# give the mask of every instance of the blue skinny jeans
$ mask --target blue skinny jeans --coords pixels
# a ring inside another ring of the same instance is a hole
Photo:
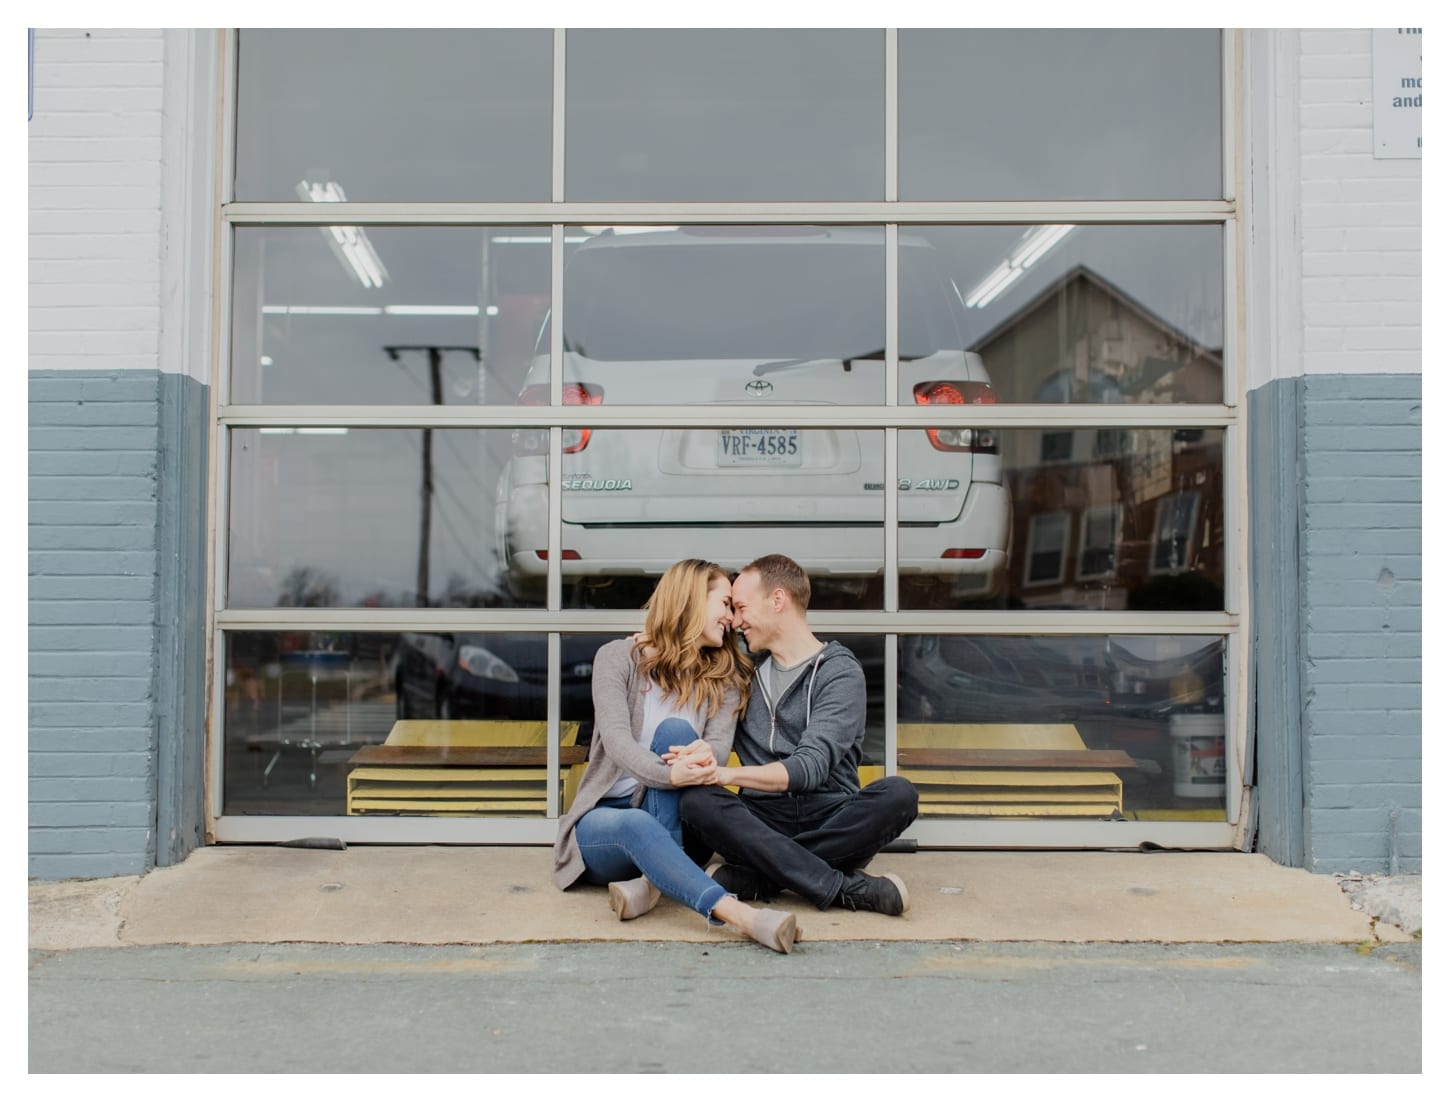
[[[641,807],[630,807],[630,796],[604,799],[582,817],[575,826],[575,839],[586,867],[585,878],[589,883],[602,884],[645,876],[665,895],[707,917],[727,892],[684,853],[678,790],[647,788]],[[651,751],[662,755],[672,745],[688,745],[699,735],[685,720],[674,718],[661,722],[652,740]]]

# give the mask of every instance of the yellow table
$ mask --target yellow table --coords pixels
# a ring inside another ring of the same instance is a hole
[[[410,814],[431,816],[542,815],[546,812],[547,752],[548,725],[542,721],[450,720],[398,720],[382,745],[362,749],[351,757],[346,789],[346,814]],[[581,766],[588,749],[575,745],[580,724],[571,722],[560,724],[560,758],[562,780]]]
[[[1120,751],[1089,751],[1072,724],[901,724],[898,729],[898,772],[919,788],[919,814],[924,817],[1077,817],[1106,818],[1122,814],[1122,781],[1117,773],[1100,767],[1133,768],[1132,758]]]

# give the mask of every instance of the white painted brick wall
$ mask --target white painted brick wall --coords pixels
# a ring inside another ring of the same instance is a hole
[[[162,321],[163,81],[163,31],[36,30],[34,116],[29,124],[29,646],[28,695],[29,855],[31,876],[104,876],[145,871],[154,849],[156,799],[159,377]]]
[[[40,30],[35,31],[34,116],[29,124],[30,290],[30,370],[77,370],[158,369],[161,319],[163,31],[159,30]]]
[[[1304,371],[1309,374],[1404,373],[1421,371],[1421,161],[1373,158],[1373,111],[1371,97],[1371,30],[1313,30],[1299,32],[1299,119]]]

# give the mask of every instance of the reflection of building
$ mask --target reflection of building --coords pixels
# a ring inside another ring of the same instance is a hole
[[[1093,458],[1031,466],[1008,471],[1014,506],[1014,560],[1008,583],[1011,597],[1023,606],[1120,609],[1145,607],[1210,609],[1223,606],[1223,438],[1218,430],[1077,431],[1087,437],[1113,436],[1112,448],[1101,448]],[[1161,462],[1147,463],[1132,447],[1133,437],[1161,437],[1167,448]],[[1179,600],[1167,600],[1154,594],[1179,593]]]
[[[1154,605],[1156,593],[1176,592],[1181,603],[1156,607],[1221,608],[1223,576],[1223,435],[1215,429],[1080,429],[1019,430],[1003,434],[1003,460],[1012,493],[1015,553],[1007,585],[1012,602],[1023,606],[1119,609]],[[1222,355],[1203,348],[1103,278],[1079,265],[978,341],[976,346],[1004,402],[1124,404],[1171,403],[1217,404],[1222,398]],[[1196,584],[1197,593],[1186,599],[1183,587]]]
[[[980,352],[1003,402],[1178,403],[1215,404],[1223,399],[1223,365],[1221,352],[1205,349],[1097,274],[1079,265],[1000,325],[974,342],[974,351]]]

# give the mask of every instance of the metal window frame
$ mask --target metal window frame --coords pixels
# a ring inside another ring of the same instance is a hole
[[[944,224],[975,225],[1063,223],[1104,225],[1224,224],[1234,216],[1236,204],[1220,200],[1123,202],[1112,200],[1000,201],[707,202],[610,204],[597,202],[463,203],[339,202],[320,207],[311,203],[230,201],[221,213],[229,225],[322,225],[335,224],[396,226],[415,225],[534,225],[560,223],[575,225],[728,224],[874,225],[891,224]]]
[[[564,428],[753,427],[870,428],[884,430],[887,483],[893,482],[898,432],[951,423],[943,409],[896,406],[899,230],[901,226],[1061,223],[1109,225],[1219,225],[1223,241],[1224,394],[1220,405],[1104,406],[1025,405],[971,407],[970,424],[998,428],[1223,428],[1224,440],[1225,612],[1189,613],[900,610],[897,594],[896,494],[885,497],[885,596],[882,609],[812,613],[812,625],[821,633],[880,635],[885,643],[887,772],[895,772],[897,640],[903,634],[1201,634],[1227,637],[1228,811],[1224,822],[1095,822],[919,820],[909,832],[927,846],[1098,848],[1151,843],[1209,849],[1242,845],[1243,780],[1246,593],[1245,468],[1242,433],[1244,256],[1240,210],[1244,165],[1240,147],[1243,73],[1242,31],[1221,31],[1223,199],[1171,201],[898,201],[898,43],[895,29],[885,30],[886,178],[881,202],[589,203],[564,201],[566,31],[554,30],[551,201],[546,203],[361,203],[239,202],[233,197],[238,30],[224,32],[220,49],[217,235],[217,323],[214,345],[208,629],[212,700],[208,703],[208,836],[211,841],[275,841],[322,831],[355,842],[541,844],[553,841],[559,798],[557,769],[550,769],[544,818],[448,820],[419,817],[229,816],[222,814],[226,635],[241,630],[426,631],[472,629],[537,631],[549,638],[549,762],[558,765],[560,635],[567,632],[631,632],[642,626],[642,612],[562,609],[560,481],[550,478],[550,559],[545,610],[241,609],[226,607],[229,430],[244,427],[547,428],[551,475],[560,471]],[[562,406],[562,372],[550,372],[550,406],[407,407],[231,404],[231,308],[233,235],[239,227],[334,224],[379,226],[549,226],[551,234],[551,364],[562,364],[562,276],[565,227],[577,224],[752,224],[875,225],[885,227],[887,272],[885,390],[881,406],[778,406],[749,412],[676,405],[621,407]]]
[[[236,127],[237,32],[229,31],[219,35],[216,58],[218,99],[216,202],[218,213],[213,229],[216,252],[212,283],[215,289],[212,355],[211,424],[208,428],[208,476],[210,491],[207,544],[208,595],[205,632],[208,643],[209,698],[204,711],[207,717],[204,752],[206,779],[203,797],[204,833],[210,841],[223,814],[224,771],[225,655],[224,629],[217,614],[225,608],[228,545],[226,519],[229,514],[229,432],[221,426],[221,406],[230,390],[233,236],[221,212],[234,197],[234,162]]]

